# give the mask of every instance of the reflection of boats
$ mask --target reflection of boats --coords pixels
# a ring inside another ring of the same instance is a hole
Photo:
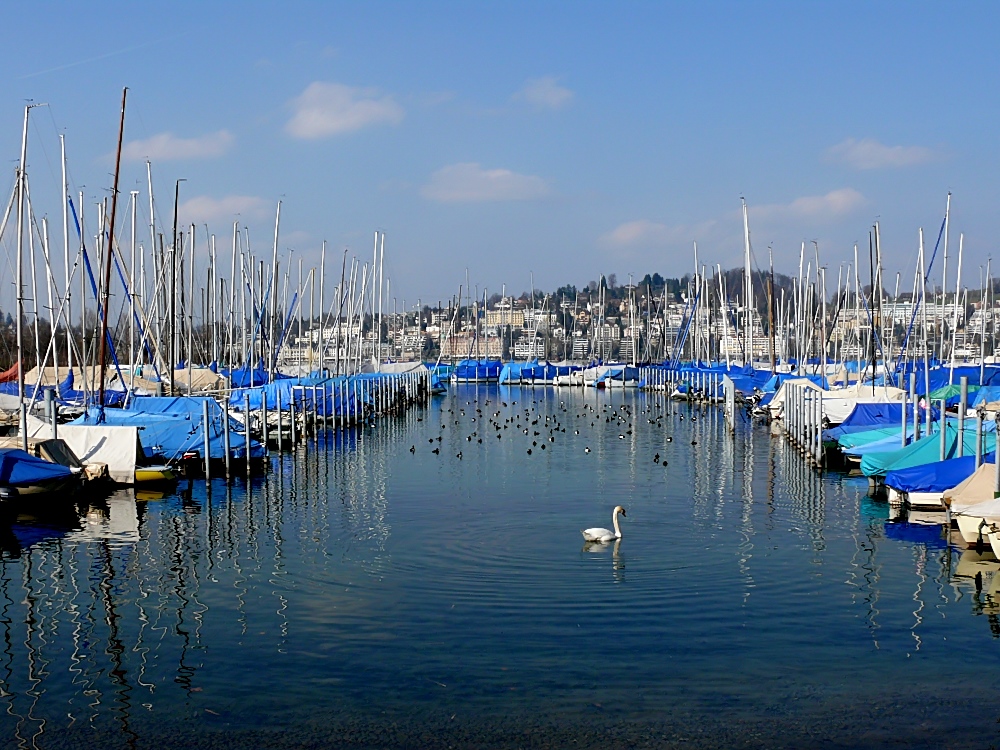
[[[155,486],[153,487],[148,487],[136,488],[135,493],[135,500],[138,502],[144,502],[160,500],[173,493],[165,488]]]
[[[954,570],[955,583],[972,588],[975,610],[994,616],[1000,612],[1000,562],[989,547],[985,551],[964,550]]]
[[[944,549],[949,545],[943,535],[942,526],[922,523],[913,523],[906,521],[887,521],[884,525],[884,532],[887,539],[891,539],[915,543],[931,549]]]
[[[979,552],[972,550],[963,550],[954,571],[955,577],[975,579],[978,575],[982,579],[993,578],[1000,569],[1000,562],[995,554],[990,550]]]
[[[23,520],[19,517],[14,523],[0,525],[0,552],[6,558],[18,558],[26,550],[64,536],[75,527],[75,517],[65,523],[43,522]]]
[[[139,542],[139,523],[136,503],[129,490],[121,490],[114,493],[101,503],[92,504],[87,510],[82,520],[82,528],[69,532],[66,536],[67,540],[80,541],[106,540],[124,542]]]

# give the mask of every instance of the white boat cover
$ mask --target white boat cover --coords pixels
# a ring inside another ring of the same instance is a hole
[[[58,425],[58,437],[66,442],[83,464],[98,462],[106,464],[112,480],[117,483],[131,485],[135,483],[135,471],[138,447],[138,427],[120,426]],[[47,438],[52,436],[52,425],[29,414],[28,419],[28,437]]]
[[[874,403],[897,402],[903,400],[905,393],[902,389],[886,386],[878,386],[873,389],[871,385],[854,385],[844,388],[830,391],[824,394],[823,406],[824,414],[831,424],[840,424],[850,415],[857,403]]]
[[[772,418],[782,417],[785,398],[785,386],[789,383],[805,383],[810,390],[823,391],[823,414],[830,424],[840,424],[850,415],[857,403],[878,403],[902,401],[905,394],[904,390],[888,386],[878,386],[873,390],[872,385],[854,385],[844,388],[827,391],[806,378],[794,378],[783,382],[768,405]]]
[[[783,411],[787,393],[786,386],[788,383],[797,384],[802,384],[810,390],[819,391],[823,390],[820,386],[814,383],[807,378],[790,378],[781,383],[770,402],[768,402],[767,407],[770,412],[772,418],[777,419],[783,417]]]
[[[119,379],[116,369],[112,366],[107,366],[105,374],[105,386],[107,390],[123,391],[134,384],[136,392],[147,394],[155,394],[157,390],[157,383],[137,375],[133,378],[127,367],[122,367],[122,374],[125,379],[124,383]],[[38,384],[42,386],[55,386],[60,384],[66,377],[69,371],[67,367],[60,367],[57,374],[56,368],[52,367],[41,368],[36,367],[24,374],[26,387],[32,387]],[[75,365],[72,369],[74,378],[74,390],[84,390],[85,385],[88,390],[96,390],[99,376],[99,368],[95,366],[80,367]]]
[[[192,367],[190,371],[186,368],[173,370],[173,381],[176,389],[183,393],[191,394],[217,392],[229,388],[227,379],[215,373],[211,369],[204,367]]]
[[[363,366],[361,371],[365,373],[396,374],[417,373],[424,374],[430,372],[422,361],[414,361],[410,362],[397,362],[373,364],[367,361]]]
[[[979,517],[1000,517],[1000,499],[994,499],[995,464],[984,463],[970,476],[954,488],[945,491],[944,496],[945,502],[950,504],[953,513],[961,515],[973,515]]]

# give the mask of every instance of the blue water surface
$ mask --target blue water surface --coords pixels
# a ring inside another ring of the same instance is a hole
[[[359,431],[330,431],[278,458],[263,479],[183,483],[173,495],[119,493],[61,524],[23,518],[4,534],[0,590],[0,735],[10,747],[215,747],[802,747],[925,746],[988,747],[997,741],[998,602],[988,564],[978,579],[967,574],[970,561],[924,528],[910,534],[867,494],[866,480],[814,473],[780,438],[742,421],[730,435],[717,409],[671,404],[659,393],[459,385],[446,397]],[[625,506],[620,542],[586,546],[579,530],[611,524],[611,508]]]

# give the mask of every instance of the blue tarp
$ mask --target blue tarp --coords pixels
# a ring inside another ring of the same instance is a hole
[[[62,397],[63,392],[71,392],[73,385],[73,374],[70,370],[67,377],[55,387],[49,386],[39,386],[37,389],[37,397],[35,392],[36,388],[34,383],[25,382],[24,387],[24,393],[26,398],[40,401],[44,399],[44,392],[47,390],[55,390],[58,397]],[[8,395],[18,395],[18,384],[17,380],[0,383],[0,393]]]
[[[497,381],[503,364],[500,360],[484,360],[466,359],[455,365],[452,373],[457,382],[468,381]]]
[[[261,364],[254,368],[250,368],[246,366],[237,369],[229,370],[223,370],[222,374],[230,379],[231,386],[234,388],[242,388],[266,384],[270,382],[269,374]]]
[[[638,380],[639,376],[639,372],[638,368],[624,365],[619,367],[608,365],[608,370],[595,381],[595,385],[602,382],[609,380],[621,381]]]
[[[940,461],[940,445],[941,437],[937,432],[926,438],[895,451],[867,453],[862,459],[861,470],[866,476],[885,476],[887,472]],[[953,458],[957,455],[958,429],[949,421],[946,426],[945,459]],[[963,455],[976,455],[976,431],[965,428],[963,436]],[[984,454],[995,449],[996,434],[989,432],[983,432]]]
[[[989,402],[1000,401],[1000,386],[985,386],[980,388],[975,394],[972,400],[972,406],[975,407]]]
[[[895,426],[901,431],[902,425],[902,402],[859,402],[845,420],[838,426],[824,431],[823,438],[827,441],[837,441],[845,435],[877,428]],[[932,409],[932,420],[937,421],[940,417],[939,409]],[[908,407],[908,418],[912,431],[912,403]],[[925,410],[920,410],[920,420],[926,419]]]
[[[342,376],[325,380],[314,378],[293,378],[278,380],[267,385],[232,391],[229,401],[230,408],[242,412],[247,404],[252,411],[261,410],[265,394],[268,410],[275,410],[279,404],[283,411],[290,411],[293,400],[297,410],[312,410],[315,390],[317,414],[331,417],[355,412],[353,406],[356,397],[363,403],[370,403],[371,385],[392,376],[373,374],[364,374],[353,376]]]
[[[139,439],[147,457],[157,456],[167,461],[179,459],[186,450],[204,453],[203,402],[209,402],[209,450],[211,459],[225,459],[223,411],[216,401],[206,397],[136,397],[129,409],[105,409],[103,424],[111,426],[133,426],[139,428]],[[246,443],[241,424],[230,417],[230,446],[234,459],[246,458]],[[71,424],[93,425],[98,423],[98,413],[92,412],[74,420]],[[250,458],[262,458],[265,454],[264,447],[251,439]]]
[[[0,449],[0,486],[21,487],[33,485],[48,481],[69,478],[73,472],[67,467],[34,457],[21,449]]]
[[[948,489],[955,487],[971,475],[976,470],[975,455],[968,455],[961,457],[887,472],[884,482],[886,486],[905,492],[943,492]],[[987,462],[992,462],[993,456],[989,455],[984,457]]]

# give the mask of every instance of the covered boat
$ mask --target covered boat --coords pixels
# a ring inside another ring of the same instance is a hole
[[[81,472],[31,455],[23,450],[14,448],[0,448],[0,502],[6,504],[27,496],[53,496],[68,497],[67,490],[74,489],[79,485]]]

